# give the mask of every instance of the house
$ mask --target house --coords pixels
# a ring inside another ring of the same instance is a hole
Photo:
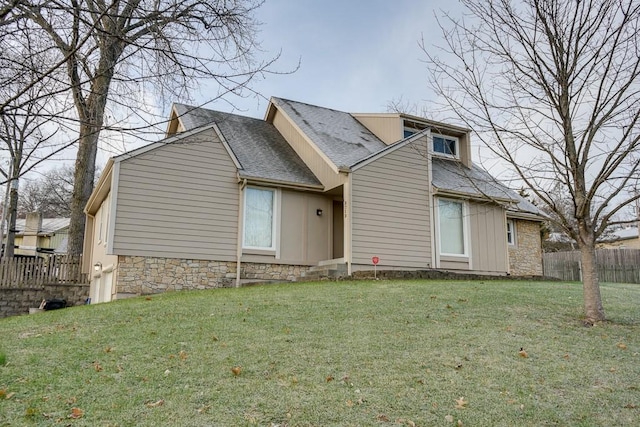
[[[14,251],[16,256],[42,256],[47,254],[60,253],[66,253],[70,218],[43,218],[39,212],[35,212],[27,214],[25,219],[17,219],[15,230],[15,247]]]
[[[613,231],[599,241],[597,247],[601,249],[640,249],[640,239],[638,227],[628,227]]]
[[[263,120],[177,104],[173,106],[165,139],[109,160],[86,206],[85,269],[92,271],[92,301],[99,302],[123,297],[172,290],[239,285],[244,280],[295,280],[321,265],[350,273],[373,268],[372,257],[379,257],[378,269],[393,270],[437,269],[495,275],[542,275],[539,210],[471,162],[470,130],[403,114],[353,114],[279,98],[271,98]]]

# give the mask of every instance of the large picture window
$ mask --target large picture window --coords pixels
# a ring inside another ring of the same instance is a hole
[[[438,204],[439,231],[440,241],[440,253],[446,255],[466,255],[466,245],[464,219],[464,206],[462,202],[449,200],[439,199]]]
[[[244,222],[243,247],[258,249],[275,250],[275,190],[267,189],[262,189],[247,187],[244,192],[245,197],[244,202]]]

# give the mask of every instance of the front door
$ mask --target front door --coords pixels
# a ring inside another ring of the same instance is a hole
[[[332,258],[336,259],[344,257],[344,222],[343,201],[333,200],[333,249]]]

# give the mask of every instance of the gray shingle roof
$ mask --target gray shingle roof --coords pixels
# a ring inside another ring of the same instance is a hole
[[[38,233],[41,234],[50,234],[64,229],[69,227],[70,222],[70,218],[43,218],[41,227]],[[22,234],[24,231],[26,223],[26,219],[16,219],[16,225],[15,229],[18,234]]]
[[[446,191],[451,191],[475,196],[486,197],[504,200],[511,200],[515,202],[516,206],[513,210],[535,214],[541,214],[537,207],[522,197],[516,192],[508,188],[498,181],[485,170],[474,164],[470,169],[457,161],[450,160],[432,157],[432,184],[437,188]]]
[[[280,98],[271,98],[297,125],[337,167],[347,167],[385,148],[385,144],[352,116],[348,113]]]
[[[300,184],[321,186],[320,182],[295,152],[273,125],[263,120],[179,104],[174,104],[175,109],[187,131],[211,124],[215,122],[242,167],[240,175],[247,178],[255,178]]]

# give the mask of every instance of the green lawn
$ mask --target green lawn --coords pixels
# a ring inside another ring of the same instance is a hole
[[[460,426],[591,426],[640,425],[640,285],[602,284],[602,294],[609,321],[587,329],[580,320],[582,305],[581,284],[536,282],[363,281],[292,284],[174,293],[4,319],[0,319],[0,352],[6,363],[0,366],[0,426],[45,425],[97,426]]]

